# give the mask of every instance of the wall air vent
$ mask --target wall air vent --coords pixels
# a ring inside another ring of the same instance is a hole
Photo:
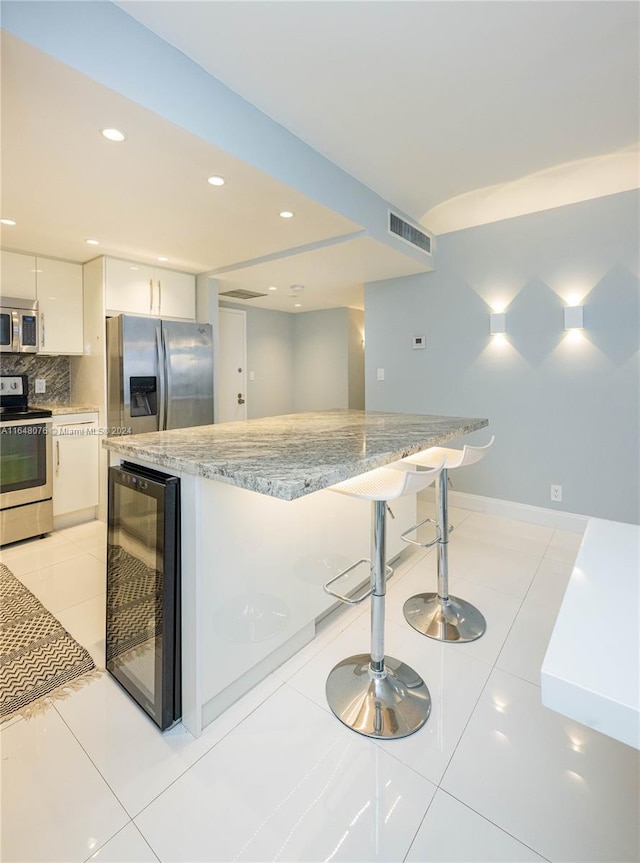
[[[431,255],[431,238],[428,234],[407,222],[394,213],[389,210],[389,233],[394,235],[418,249],[427,254]]]
[[[219,296],[229,297],[241,299],[252,299],[267,296],[267,294],[265,293],[256,292],[244,289],[234,289],[226,292],[221,292]]]

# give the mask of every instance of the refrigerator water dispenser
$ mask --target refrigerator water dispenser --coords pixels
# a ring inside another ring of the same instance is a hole
[[[130,379],[130,411],[132,417],[147,416],[157,416],[157,378],[154,376],[132,376]]]

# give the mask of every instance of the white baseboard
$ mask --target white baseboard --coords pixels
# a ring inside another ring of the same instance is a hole
[[[500,516],[551,528],[582,534],[586,527],[588,520],[587,516],[553,510],[537,506],[491,498],[478,495],[450,490],[448,494],[449,506]],[[436,493],[432,487],[419,494],[420,499],[433,501]]]
[[[60,530],[96,519],[96,507],[91,507],[86,509],[78,510],[74,512],[62,514],[54,517],[54,530]]]

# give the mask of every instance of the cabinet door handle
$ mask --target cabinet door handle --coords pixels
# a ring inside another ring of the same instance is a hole
[[[159,294],[158,309],[158,313],[161,313],[162,301],[162,294],[161,281],[162,280],[158,279],[158,290]]]
[[[41,332],[42,336],[41,343],[41,347],[44,348],[46,343],[45,332],[45,313],[41,311]]]
[[[149,280],[150,294],[150,304],[149,308],[150,314],[153,310],[153,280],[151,279]]]
[[[56,442],[56,475],[59,475],[60,463],[60,445],[58,439]]]

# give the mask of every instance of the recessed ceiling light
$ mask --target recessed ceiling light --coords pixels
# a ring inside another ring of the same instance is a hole
[[[294,213],[290,211],[281,211],[279,214],[281,218],[288,219],[294,217]]]
[[[276,291],[277,289],[277,287],[275,286],[269,286],[268,290],[271,291]]]
[[[15,226],[17,222],[13,221],[15,220],[2,218],[0,221],[1,224],[9,226]]]
[[[300,303],[296,303],[295,302],[294,307],[299,308],[301,307],[301,304]]]
[[[159,256],[157,259],[158,261],[163,262],[167,262],[168,260],[168,258],[164,256]]]
[[[86,239],[85,242],[90,245],[99,245],[99,241],[95,239]]]
[[[120,131],[116,129],[112,128],[101,129],[101,134],[110,141],[115,142],[123,142],[125,139],[125,135]]]
[[[214,186],[221,186],[225,184],[225,178],[218,176],[210,176],[207,181],[208,183]]]

